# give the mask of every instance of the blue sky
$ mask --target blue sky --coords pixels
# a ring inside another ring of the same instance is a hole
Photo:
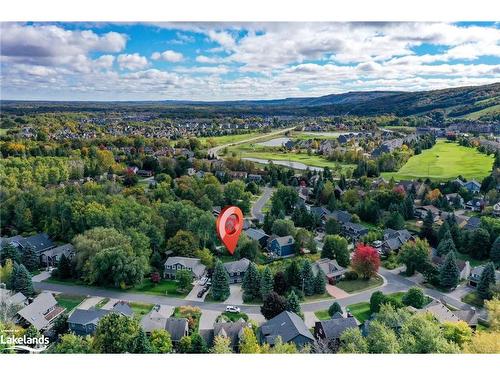
[[[500,29],[498,23],[416,23],[169,23],[147,24],[73,23],[1,23],[1,37],[2,99],[73,100],[216,100],[265,99],[321,95],[362,90],[426,90],[498,82],[500,77]]]

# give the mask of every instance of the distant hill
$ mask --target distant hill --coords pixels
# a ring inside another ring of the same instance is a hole
[[[500,115],[500,82],[488,85],[453,88],[439,90],[412,92],[386,91],[349,92],[341,94],[334,94],[318,97],[291,98],[271,100],[228,101],[214,102],[168,100],[164,101],[118,102],[63,102],[1,101],[2,110],[9,112],[85,111],[129,110],[138,111],[157,111],[167,116],[182,116],[255,115],[289,115],[306,116],[329,115],[376,115],[391,114],[401,116],[420,115],[437,110],[444,111],[447,117],[473,119],[496,118]]]

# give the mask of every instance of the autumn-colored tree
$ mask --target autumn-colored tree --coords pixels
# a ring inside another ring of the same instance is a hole
[[[367,245],[361,244],[357,244],[354,254],[352,258],[351,265],[354,271],[355,271],[364,278],[368,279],[375,276],[380,266],[380,257],[378,252],[372,247]]]

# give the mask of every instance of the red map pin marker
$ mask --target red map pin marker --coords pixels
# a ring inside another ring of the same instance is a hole
[[[243,227],[243,216],[242,212],[239,207],[233,206],[228,206],[223,209],[220,213],[217,219],[216,223],[217,233],[219,238],[224,244],[232,256],[235,251],[240,234]]]

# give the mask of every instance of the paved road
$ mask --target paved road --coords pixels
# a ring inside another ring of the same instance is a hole
[[[274,191],[274,189],[270,187],[265,186],[263,189],[263,194],[259,197],[257,201],[255,201],[251,209],[251,213],[253,218],[258,219],[259,223],[264,221],[264,215],[262,212],[262,210],[266,203],[268,202],[272,195]]]
[[[45,290],[74,295],[105,297],[134,302],[141,302],[174,306],[179,306],[186,305],[197,306],[205,310],[213,310],[221,312],[225,309],[227,303],[215,303],[196,301],[187,301],[183,299],[170,297],[137,293],[123,292],[113,290],[74,285],[55,284],[44,282],[34,282],[34,287],[39,290]],[[387,294],[396,292],[405,291],[418,284],[398,274],[398,270],[392,271],[381,268],[379,273],[386,280],[382,286],[335,300],[344,308],[350,304],[369,301],[371,294],[375,291],[379,290]],[[423,288],[424,293],[439,300],[443,300],[448,304],[460,309],[471,309],[472,307],[451,296],[442,293],[434,289]],[[308,302],[301,304],[303,312],[312,312],[329,308],[334,299],[327,299],[322,301]],[[242,312],[249,314],[260,314],[260,306],[256,305],[239,305]]]
[[[278,135],[292,130],[296,127],[292,127],[290,128],[282,129],[277,131],[268,133],[255,137],[249,138],[244,140],[226,144],[217,146],[209,149],[207,153],[216,157],[218,157],[218,152],[224,148],[236,145],[250,142],[269,137],[269,136]]]

